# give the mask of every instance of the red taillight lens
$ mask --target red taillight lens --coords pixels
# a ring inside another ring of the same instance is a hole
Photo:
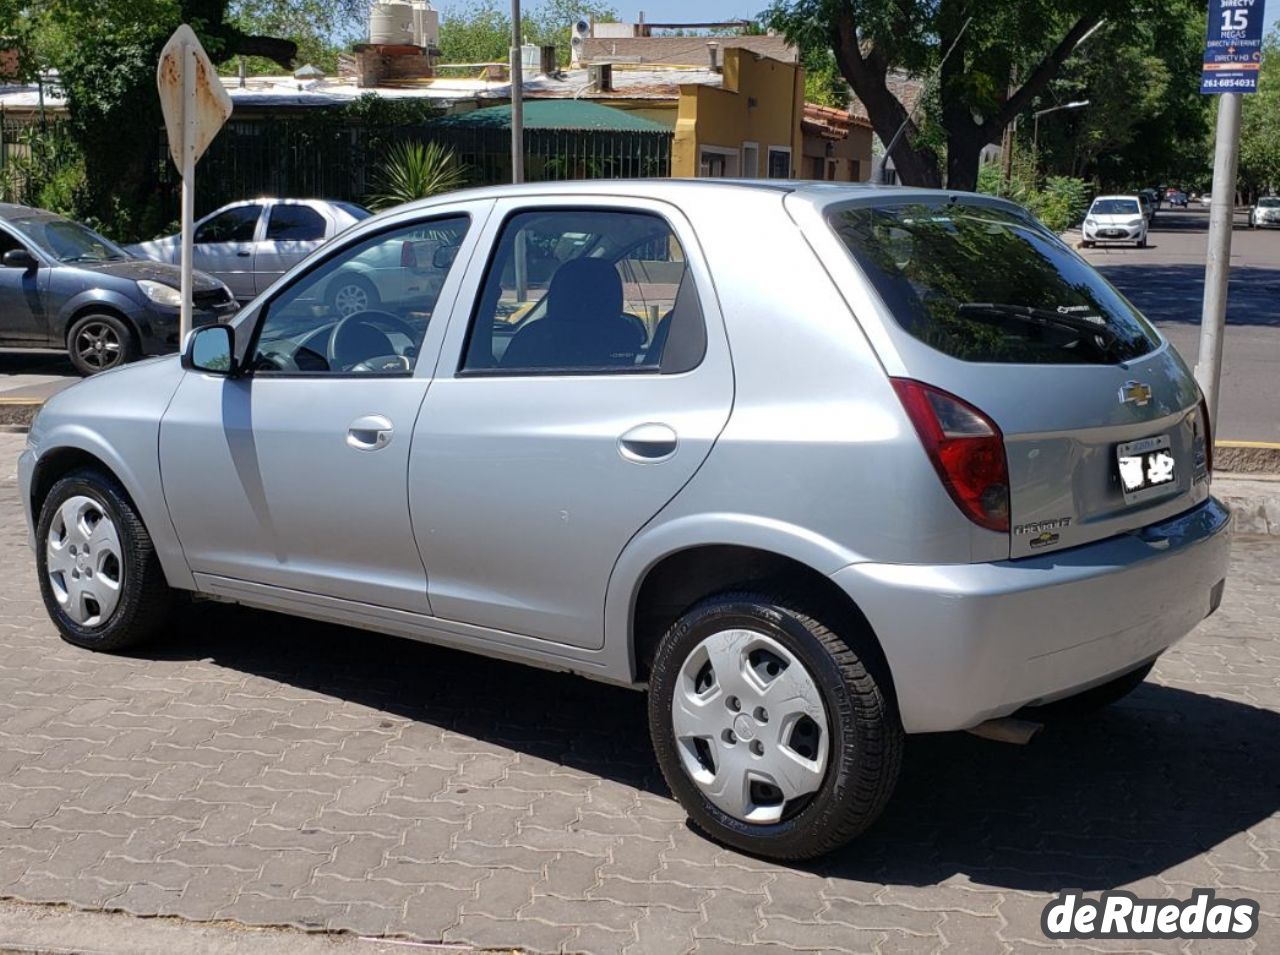
[[[1205,397],[1201,394],[1198,409],[1205,449],[1206,475],[1211,481],[1213,466],[1213,446],[1212,425]]]
[[[409,241],[403,241],[401,248],[401,267],[407,269],[417,269],[417,258],[415,246]]]
[[[999,532],[1009,532],[1009,478],[1003,436],[993,421],[978,409],[949,393],[911,379],[892,379],[892,383],[946,489],[965,515],[982,527]]]

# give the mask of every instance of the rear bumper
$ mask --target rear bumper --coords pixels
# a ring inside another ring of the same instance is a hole
[[[941,566],[857,564],[839,570],[832,578],[860,606],[879,639],[891,670],[903,723],[908,733],[959,730],[1012,712],[1029,703],[1047,702],[1088,689],[1159,655],[1215,609],[1227,571],[1230,544],[1229,509],[1212,497],[1201,505],[1173,519],[1089,545],[1032,558],[981,564]]]

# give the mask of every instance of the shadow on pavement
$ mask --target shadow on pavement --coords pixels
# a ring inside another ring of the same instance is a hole
[[[900,784],[885,816],[873,830],[844,851],[800,868],[825,876],[894,884],[933,885],[961,872],[975,883],[1026,890],[1099,889],[1161,873],[1280,811],[1280,713],[1148,682],[1122,703],[1089,718],[1049,726],[1030,746],[1016,747],[955,733],[911,738]],[[649,746],[644,695],[564,674],[533,669],[391,637],[230,606],[198,604],[186,614],[174,637],[156,648],[154,656],[202,660],[438,726],[651,792],[668,795]]]
[[[1098,269],[1152,321],[1199,325],[1204,285],[1204,267],[1200,265],[1178,265],[1099,263]],[[1230,274],[1227,321],[1228,325],[1280,326],[1280,270],[1254,267],[1232,267]]]

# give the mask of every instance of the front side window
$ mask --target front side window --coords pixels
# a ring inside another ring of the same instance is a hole
[[[1016,209],[970,201],[932,200],[871,206],[849,205],[835,207],[828,215],[829,222],[899,324],[915,338],[948,355],[967,361],[1008,363],[1111,364],[1149,353],[1160,341],[1146,321],[1106,280],[1030,217]]]
[[[320,213],[308,206],[285,203],[280,203],[272,208],[269,216],[266,237],[267,241],[318,241],[325,237],[326,221]]]
[[[257,203],[233,208],[217,214],[197,227],[193,236],[193,243],[200,244],[231,242],[252,242],[262,207]]]
[[[702,312],[681,244],[665,220],[651,213],[604,210],[548,210],[517,213],[506,223],[497,244],[474,315],[462,371],[493,374],[592,373],[687,370],[700,362],[705,340]]]
[[[470,223],[466,216],[455,216],[402,226],[364,239],[315,266],[268,303],[254,350],[252,366],[256,372],[290,374],[408,374],[413,372],[425,333],[457,251]]]

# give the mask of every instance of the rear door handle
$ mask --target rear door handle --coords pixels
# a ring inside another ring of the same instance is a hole
[[[678,446],[678,436],[674,429],[667,425],[659,423],[646,423],[630,429],[619,438],[619,450],[623,457],[633,461],[650,463],[667,459],[676,453]]]
[[[353,421],[347,430],[346,443],[354,449],[364,451],[374,451],[382,449],[390,443],[393,436],[393,426],[391,421],[382,415],[367,415]]]
[[[251,252],[246,250],[237,250],[236,255],[239,257],[251,257]]]

